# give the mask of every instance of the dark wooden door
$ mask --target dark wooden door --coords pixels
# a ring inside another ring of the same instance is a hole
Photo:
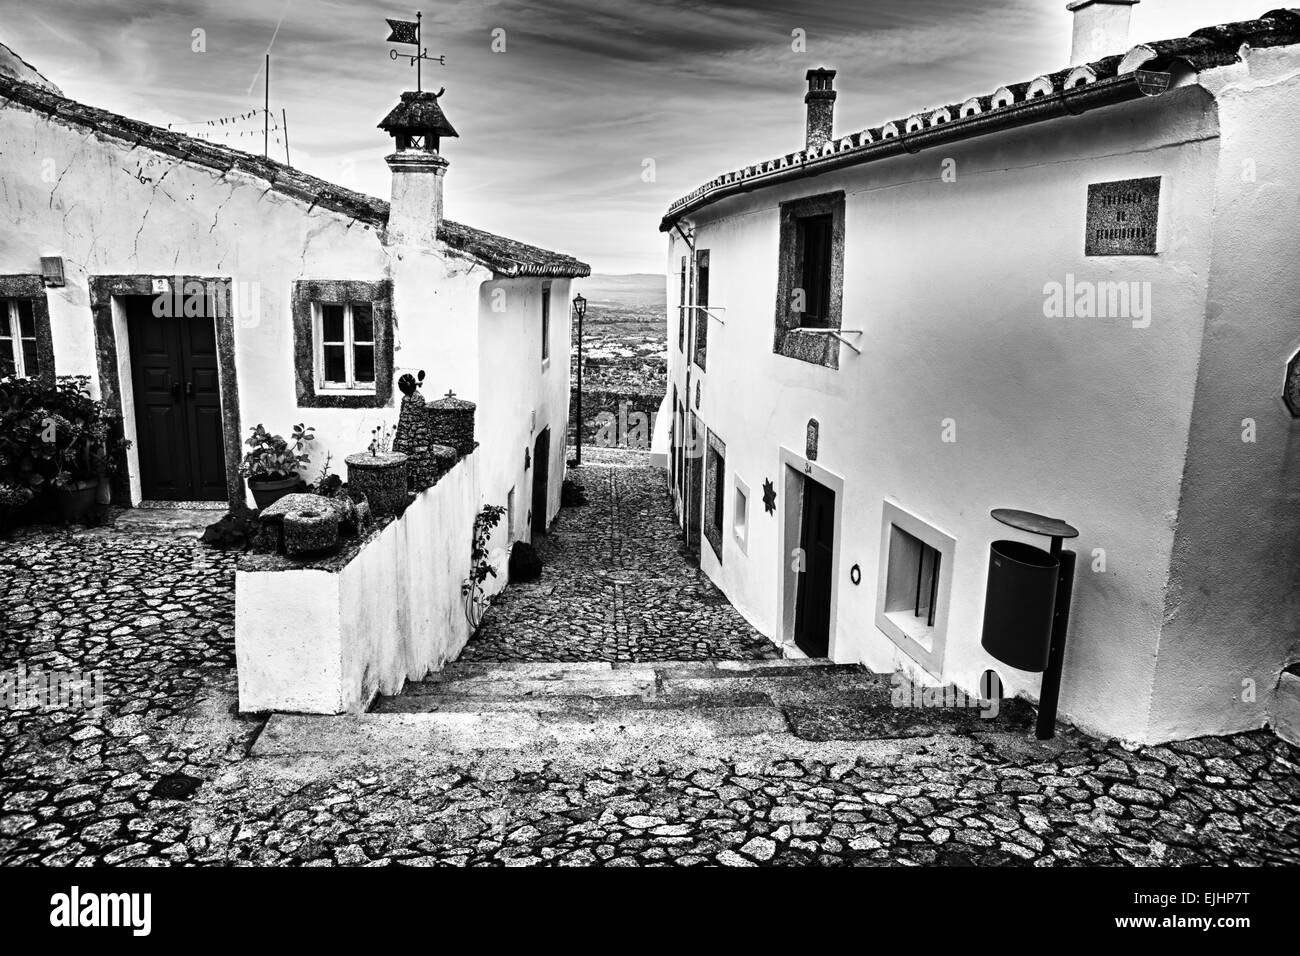
[[[147,500],[224,500],[227,495],[216,337],[211,317],[154,316],[152,296],[133,296],[125,299],[132,369],[142,496]]]
[[[533,453],[532,527],[533,533],[542,534],[547,533],[547,506],[549,491],[550,430],[546,427],[536,438]]]
[[[834,547],[834,520],[835,492],[809,478],[804,478],[801,539],[803,569],[799,576],[795,620],[795,642],[809,657],[826,657],[828,653]]]
[[[685,452],[687,473],[684,506],[683,511],[687,545],[690,550],[697,551],[700,547],[703,508],[705,437],[704,428],[695,414],[692,411],[689,415],[689,427]]]

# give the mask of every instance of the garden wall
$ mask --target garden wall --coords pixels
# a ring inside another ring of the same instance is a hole
[[[470,632],[463,610],[461,584],[469,574],[473,520],[481,504],[476,464],[472,455],[463,458],[432,487],[418,494],[403,514],[356,546],[330,559],[303,564],[281,556],[245,556],[236,574],[236,649],[240,712],[284,711],[321,714],[361,713],[377,694],[396,694],[408,679],[420,679],[459,655]]]

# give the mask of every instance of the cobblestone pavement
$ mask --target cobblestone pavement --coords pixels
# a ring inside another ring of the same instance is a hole
[[[639,661],[780,658],[779,649],[750,626],[697,567],[690,566],[672,514],[663,470],[646,467],[644,456],[599,449],[611,466],[587,465],[569,470],[572,481],[585,487],[589,504],[565,510],[538,549],[545,569],[538,583],[513,586],[498,596],[486,614],[482,628],[463,651],[462,661]]]
[[[382,760],[304,755],[299,759],[246,757],[264,721],[234,713],[232,562],[186,538],[99,530],[73,533],[42,529],[0,544],[0,669],[104,670],[105,712],[0,709],[0,864],[107,864],[431,865],[958,864],[1295,864],[1300,862],[1300,752],[1264,732],[1132,750],[1071,732],[1043,744],[1015,734],[956,734],[900,741],[821,741],[826,759],[705,760],[671,753],[649,764],[622,764],[598,757],[590,765],[524,764],[508,755],[450,760],[431,752]],[[199,788],[185,800],[152,794],[160,779],[177,772],[195,777]]]

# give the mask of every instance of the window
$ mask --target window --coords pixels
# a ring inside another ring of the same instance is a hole
[[[722,546],[724,521],[725,481],[725,461],[726,445],[710,430],[707,436],[707,445],[705,466],[703,506],[705,511],[704,518],[704,536],[709,542],[718,560],[722,561]]]
[[[733,514],[733,533],[743,553],[747,551],[748,515],[748,509],[749,487],[738,475],[735,479]]]
[[[368,303],[318,303],[316,332],[317,350],[317,383],[320,388],[373,391],[376,383],[375,338],[375,326],[372,306]]]
[[[542,288],[541,311],[542,359],[544,363],[549,360],[550,354],[549,340],[550,336],[550,311],[551,287],[547,285]]]
[[[678,437],[680,433],[678,422],[680,416],[677,386],[673,383],[672,390],[672,419],[670,425],[670,486],[675,493],[677,489],[679,460],[678,447]]]
[[[684,351],[685,332],[688,310],[687,290],[689,259],[683,255],[681,262],[680,286],[679,301],[679,351]]]
[[[8,377],[29,378],[37,376],[40,372],[39,353],[34,310],[32,300],[0,300],[0,378]]]
[[[831,368],[838,368],[840,342],[819,330],[840,330],[845,240],[845,193],[837,192],[781,204],[777,296],[773,353]]]
[[[707,313],[709,302],[710,253],[707,249],[696,252],[695,295],[697,308],[691,311],[695,324],[694,347],[694,362],[702,369],[706,368],[707,335],[709,326],[709,317]]]
[[[292,303],[295,385],[298,408],[385,408],[392,398],[394,358],[391,281],[302,280],[294,282]]]
[[[800,318],[800,327],[824,328],[828,326],[831,276],[832,215],[824,214],[797,219],[797,270],[800,275],[804,309]]]
[[[917,517],[889,502],[885,501],[876,614],[876,626],[933,676],[939,676],[942,667],[955,540]]]

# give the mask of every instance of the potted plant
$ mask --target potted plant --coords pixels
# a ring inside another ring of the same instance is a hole
[[[393,431],[386,426],[379,426],[372,430],[372,438],[366,453],[359,453],[345,457],[348,473],[348,486],[351,491],[363,493],[367,499],[372,516],[376,518],[398,514],[406,505],[408,484],[407,465],[408,457],[405,453],[392,451]]]
[[[261,423],[251,429],[251,435],[245,442],[249,449],[240,465],[240,473],[246,480],[258,508],[263,509],[296,489],[301,482],[300,471],[310,462],[310,455],[305,452],[306,447],[314,441],[314,429],[300,424],[295,425],[289,439],[269,433]]]
[[[10,380],[0,383],[0,480],[12,488],[26,488],[31,494],[24,496],[29,501],[37,494],[53,488],[61,516],[66,521],[84,521],[92,514],[101,485],[116,471],[129,442],[122,437],[120,418],[103,403],[91,398],[87,376],[71,376],[52,382],[37,380]]]

